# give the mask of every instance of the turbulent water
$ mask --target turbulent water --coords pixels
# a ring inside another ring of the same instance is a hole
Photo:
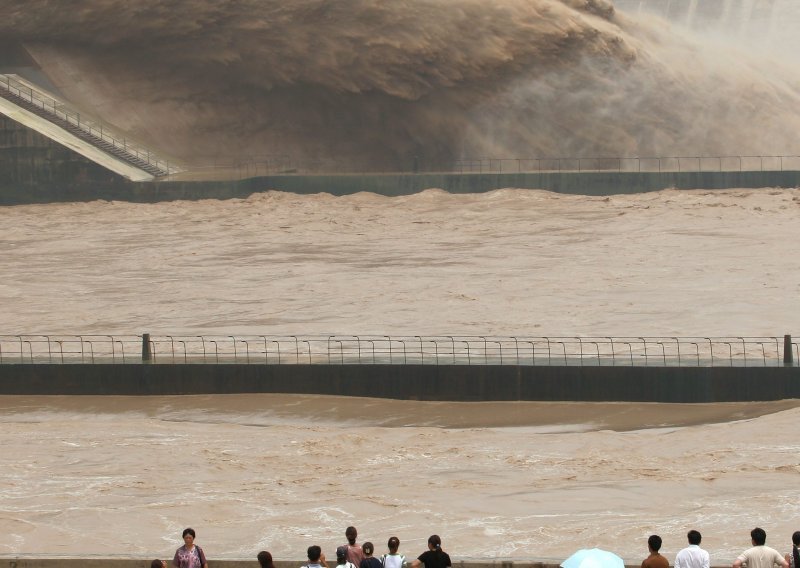
[[[800,198],[796,190],[663,191],[648,194],[589,197],[510,189],[483,194],[452,195],[436,190],[394,199],[366,193],[343,197],[266,192],[244,200],[136,204],[113,202],[35,205],[0,208],[4,308],[0,312],[2,333],[108,334],[338,334],[621,336],[779,336],[793,332],[800,306],[797,223]]]
[[[198,540],[211,558],[251,558],[264,547],[280,558],[301,559],[307,545],[317,542],[330,558],[350,523],[381,549],[390,535],[400,536],[404,553],[419,555],[429,534],[438,532],[454,558],[558,559],[583,546],[610,547],[634,564],[646,555],[646,536],[661,533],[669,559],[684,544],[687,528],[699,528],[716,564],[726,564],[748,545],[748,529],[763,525],[772,544],[784,550],[800,512],[795,489],[800,448],[792,436],[800,416],[796,401],[766,404],[667,405],[520,403],[459,404],[259,395],[210,397],[0,397],[0,554],[169,556],[186,525],[198,529]],[[797,253],[798,190],[672,191],[602,198],[508,189],[480,195],[450,195],[434,190],[407,197],[260,194],[244,200],[133,204],[104,202],[0,207],[2,267],[0,326],[4,333],[153,333],[157,334],[342,333],[601,335],[797,335],[800,271]]]
[[[577,548],[597,546],[616,550],[633,565],[646,555],[646,536],[660,533],[669,559],[684,545],[687,528],[700,529],[714,564],[726,564],[748,545],[751,527],[764,526],[770,544],[784,552],[800,511],[796,488],[800,447],[792,437],[800,416],[796,401],[735,405],[459,404],[285,396],[212,397],[0,397],[0,554],[170,557],[185,526],[193,526],[209,558],[252,558],[264,547],[280,558],[301,559],[308,544],[319,543],[330,558],[350,523],[379,548],[395,533],[409,556],[422,552],[428,534],[439,533],[453,558],[562,559]],[[605,0],[401,1],[349,0],[132,2],[88,0],[71,9],[45,0],[0,0],[2,45],[23,44],[66,98],[186,160],[198,162],[274,153],[326,167],[407,168],[416,154],[424,167],[449,166],[455,158],[473,155],[799,154],[800,108],[792,43],[752,42],[741,5],[770,16],[765,28],[776,38],[792,26],[788,2],[722,1],[718,17],[689,1],[685,15],[659,12],[650,1],[617,9]],[[509,189],[478,195],[449,195],[434,189],[408,197],[259,194],[245,200],[137,204],[100,202],[0,207],[0,332],[8,334],[437,334],[773,336],[798,332],[800,266],[797,253],[798,190],[665,191],[642,195],[588,197]]]
[[[428,534],[439,533],[453,559],[562,560],[577,548],[598,546],[616,551],[634,566],[646,556],[646,538],[656,532],[664,538],[664,553],[672,561],[690,527],[700,530],[714,565],[726,565],[749,545],[749,530],[756,525],[766,528],[769,543],[786,553],[800,512],[796,488],[800,446],[791,435],[800,417],[798,403],[675,405],[496,403],[430,403],[284,395],[233,395],[208,397],[0,397],[0,554],[94,556],[172,557],[184,526],[192,526],[211,563],[220,558],[254,559],[259,550],[268,549],[278,558],[301,560],[308,545],[317,543],[330,559],[350,523],[382,552],[389,536],[398,535],[403,553],[414,558],[423,551]],[[504,427],[484,426],[502,414]]]
[[[672,23],[628,3],[624,11],[605,0],[449,0],[445,1],[315,0],[181,0],[176,2],[103,0],[83,1],[80,9],[65,11],[59,4],[40,0],[3,0],[0,38],[23,43],[67,98],[173,155],[196,164],[277,157],[305,168],[359,170],[451,167],[456,159],[489,155],[493,157],[800,154],[796,133],[800,128],[800,73],[796,67],[797,43],[762,41],[760,36],[789,37],[799,18],[788,2],[774,2],[746,14],[739,5],[714,17],[725,25],[681,26],[689,14]],[[742,35],[740,20],[763,14],[772,24]]]

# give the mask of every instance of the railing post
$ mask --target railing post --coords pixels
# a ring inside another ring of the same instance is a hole
[[[792,342],[791,335],[787,334],[788,335],[784,335],[784,355],[783,360],[784,366],[793,366],[793,359]]]
[[[145,332],[142,336],[142,363],[148,363],[152,361],[152,356],[150,338],[150,334]]]

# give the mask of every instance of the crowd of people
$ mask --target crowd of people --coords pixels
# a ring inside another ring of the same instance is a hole
[[[431,535],[428,540],[428,549],[410,562],[399,552],[400,540],[394,535],[387,542],[388,552],[376,558],[373,542],[356,543],[358,534],[355,527],[351,526],[345,530],[346,543],[336,548],[336,568],[421,568],[451,568],[451,558],[442,548],[441,538],[437,535]],[[730,568],[800,568],[800,530],[792,534],[792,550],[784,556],[774,549],[766,545],[766,531],[757,527],[750,532],[752,546],[737,557]],[[688,545],[677,553],[673,564],[674,568],[710,568],[710,554],[700,546],[703,536],[696,530],[690,530],[687,535]],[[208,568],[208,563],[202,548],[195,544],[196,533],[191,527],[182,532],[184,544],[176,550],[172,563],[174,568]],[[670,568],[669,560],[660,553],[662,538],[652,534],[648,539],[649,556],[641,563],[641,568]],[[313,545],[307,548],[308,563],[300,568],[330,568],[320,546]],[[256,556],[261,568],[275,568],[271,552],[262,551]],[[157,559],[152,561],[151,568],[168,568],[165,561]]]
[[[766,546],[766,532],[761,528],[756,527],[750,533],[752,546],[740,554],[732,564],[732,568],[800,568],[800,531],[794,532],[792,536],[792,551],[784,556],[773,548]],[[673,564],[674,568],[710,568],[710,554],[700,546],[702,538],[701,533],[696,530],[690,530],[687,534],[688,546],[679,551],[676,556]],[[657,535],[651,535],[648,540],[649,556],[641,563],[641,568],[670,568],[669,560],[659,553],[663,540]]]

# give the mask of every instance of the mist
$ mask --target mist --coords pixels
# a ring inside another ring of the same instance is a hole
[[[800,154],[796,134],[800,127],[800,71],[777,55],[782,46],[753,45],[722,28],[710,33],[695,22],[691,27],[642,10],[620,10],[607,0],[396,0],[292,0],[203,0],[155,1],[87,0],[71,10],[47,0],[0,0],[4,16],[0,30],[5,42],[22,44],[54,85],[68,100],[174,157],[196,166],[251,157],[286,156],[292,163],[309,170],[409,170],[413,161],[423,169],[447,169],[460,159],[482,156],[503,157]]]

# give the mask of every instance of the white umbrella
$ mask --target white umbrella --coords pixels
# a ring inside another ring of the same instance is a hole
[[[580,549],[560,564],[561,568],[625,568],[623,559],[614,553],[596,548],[591,549]]]

